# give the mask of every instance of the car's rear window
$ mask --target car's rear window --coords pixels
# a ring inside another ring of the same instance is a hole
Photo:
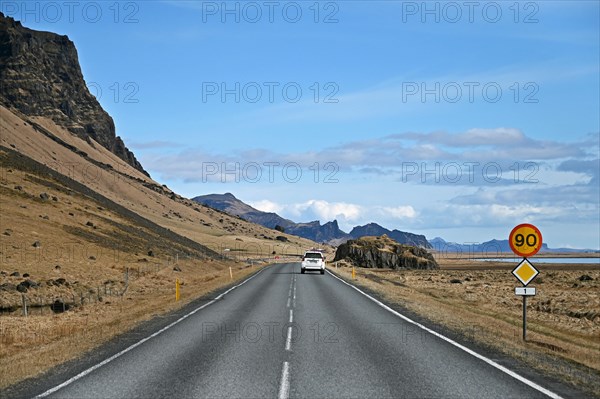
[[[313,252],[309,253],[306,253],[304,256],[304,258],[317,258],[322,259],[323,257],[321,253]]]

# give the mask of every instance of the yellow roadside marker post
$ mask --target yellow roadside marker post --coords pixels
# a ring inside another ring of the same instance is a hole
[[[229,267],[230,279],[233,280],[233,276],[232,269],[233,268]]]
[[[180,300],[180,284],[179,279],[176,279],[176,287],[175,300],[178,301]]]
[[[352,267],[352,278],[353,280],[357,278],[356,277],[355,269],[356,268]]]

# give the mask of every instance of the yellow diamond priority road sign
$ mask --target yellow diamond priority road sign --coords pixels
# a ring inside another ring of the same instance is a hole
[[[540,273],[527,259],[523,259],[519,264],[511,273],[524,285],[522,286],[526,286]]]

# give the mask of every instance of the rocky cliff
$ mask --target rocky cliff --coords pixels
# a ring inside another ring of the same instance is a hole
[[[21,23],[0,13],[0,104],[28,116],[41,116],[50,118],[57,124],[86,140],[92,139],[137,169],[148,175],[137,160],[132,152],[128,150],[121,138],[115,135],[115,126],[113,120],[89,91],[82,74],[78,59],[78,54],[73,42],[67,37],[48,32],[36,31],[23,27]]]
[[[358,267],[373,268],[408,269],[436,269],[440,267],[429,252],[422,248],[400,244],[385,235],[378,237],[365,237],[354,240],[350,240],[338,247],[335,256],[334,261],[346,260]]]
[[[306,238],[319,243],[326,243],[336,239],[345,239],[348,235],[341,230],[340,229],[337,220],[333,220],[322,225],[319,221],[315,221],[307,223],[299,223],[292,226],[285,231],[291,234]]]

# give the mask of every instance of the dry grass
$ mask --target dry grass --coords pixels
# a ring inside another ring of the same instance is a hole
[[[0,309],[21,306],[21,294],[13,287],[26,280],[32,280],[40,285],[25,294],[30,304],[45,304],[45,308],[32,308],[28,318],[22,317],[20,308],[11,313],[0,314],[0,388],[37,375],[52,367],[79,356],[144,321],[182,306],[194,299],[230,283],[229,267],[232,266],[235,282],[245,277],[265,263],[256,261],[256,266],[249,266],[246,259],[272,257],[271,251],[299,253],[307,245],[301,240],[285,246],[278,242],[262,240],[228,232],[215,240],[216,244],[233,248],[227,255],[231,260],[201,260],[197,255],[187,259],[182,253],[177,262],[182,272],[173,271],[177,257],[174,253],[186,249],[162,239],[153,232],[135,225],[132,221],[78,193],[65,194],[65,188],[18,170],[4,169],[0,181],[0,204],[2,212],[0,231]],[[47,305],[56,299],[79,304],[75,309],[62,314],[52,314]],[[252,248],[267,248],[262,251],[235,251],[235,243],[255,243]],[[175,281],[178,277],[183,284],[181,302],[174,303]],[[252,228],[251,232],[269,231],[235,219],[238,228]],[[43,192],[59,199],[43,201],[38,196]],[[126,289],[125,272],[128,268],[129,276],[126,295],[118,296]],[[195,217],[217,217],[215,211],[204,209],[209,215]],[[68,284],[52,285],[56,279],[64,279]],[[31,245],[36,241],[41,243],[38,249]],[[9,275],[19,271],[19,278]],[[23,186],[22,191],[13,188],[18,185]],[[204,241],[192,235],[199,243]],[[188,220],[181,224],[192,225]],[[89,220],[94,226],[86,226]],[[147,251],[154,250],[151,257]]]
[[[514,287],[519,285],[510,272],[515,265],[499,264],[489,267],[487,263],[471,261],[447,261],[440,259],[441,270],[431,271],[400,271],[365,269],[358,268],[355,283],[378,293],[389,302],[398,304],[436,323],[446,326],[465,340],[479,343],[521,360],[543,372],[547,373],[600,396],[600,270],[592,265],[561,266],[562,270],[556,265],[547,273],[541,265],[542,273],[531,285],[537,287],[538,295],[528,300],[528,342],[522,342],[522,299],[514,295]],[[347,279],[351,279],[351,269],[342,265],[334,271]],[[592,281],[578,281],[583,274],[593,277]],[[459,279],[461,283],[450,283]]]
[[[230,280],[228,264],[210,265],[199,265],[195,262],[181,261],[180,266],[183,272],[179,273],[165,270],[155,273],[149,273],[132,281],[126,294],[122,297],[109,297],[100,302],[85,305],[61,314],[54,314],[50,312],[40,315],[34,310],[28,318],[18,315],[0,316],[0,389],[27,378],[36,376],[50,368],[69,360],[82,356],[87,352],[114,337],[131,329],[141,322],[181,307],[195,299],[228,284],[240,280],[257,271],[260,266],[249,266],[242,264],[233,264],[234,280]],[[181,301],[175,302],[175,281],[177,277],[183,284],[181,290]]]

